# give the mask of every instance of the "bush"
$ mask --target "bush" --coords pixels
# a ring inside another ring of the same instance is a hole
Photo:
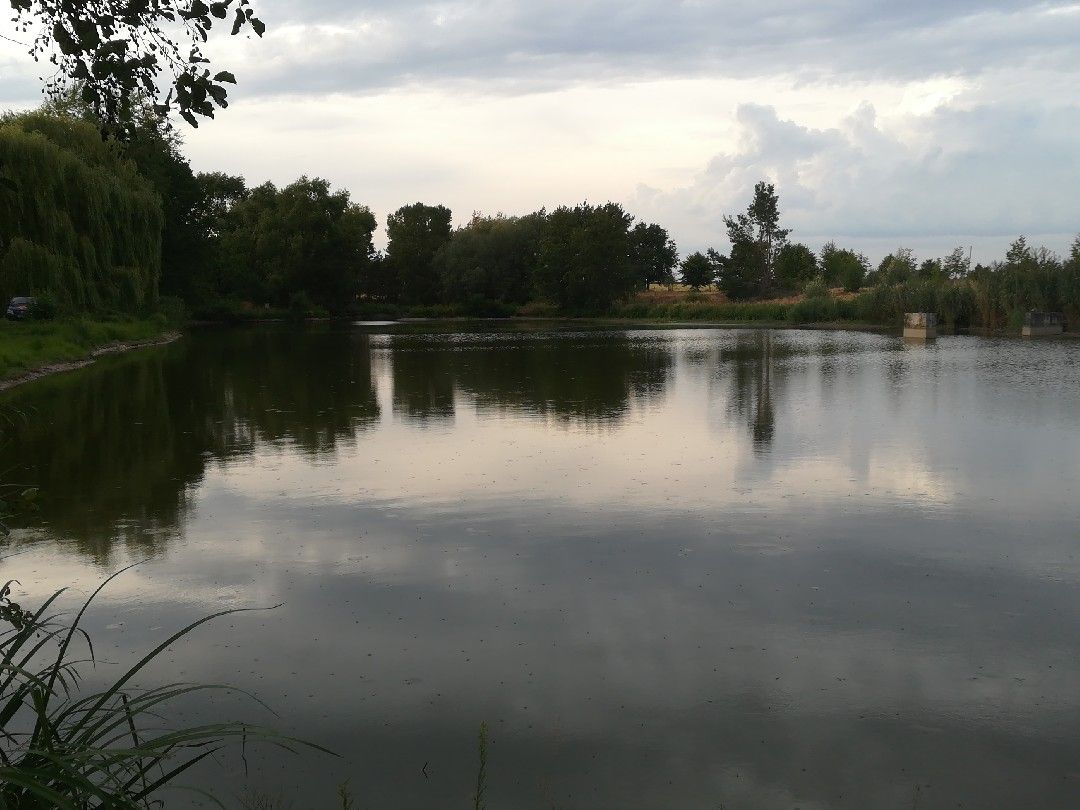
[[[829,290],[823,277],[817,276],[807,282],[804,288],[804,294],[808,299],[823,298],[828,298],[829,294]]]
[[[188,318],[188,312],[187,307],[183,300],[177,297],[171,296],[163,296],[160,300],[160,311],[167,323],[175,325],[181,325],[187,322]]]
[[[967,326],[972,322],[977,310],[977,305],[973,288],[965,281],[962,282],[946,282],[937,289],[937,312],[941,323],[953,328],[960,326]]]
[[[860,313],[858,303],[855,299],[834,299],[833,304],[835,319],[839,321],[856,321],[860,320]]]
[[[860,319],[868,322],[885,324],[897,321],[903,314],[899,311],[896,299],[892,292],[892,288],[884,284],[878,284],[861,294],[856,300]]]
[[[55,299],[49,294],[43,294],[36,297],[29,311],[29,316],[32,320],[43,321],[53,320],[57,316],[59,308]]]
[[[208,321],[226,323],[237,323],[244,319],[244,313],[238,303],[230,300],[219,300],[197,307],[192,314],[193,319],[200,321]]]
[[[656,317],[652,314],[653,308],[648,302],[639,301],[633,301],[617,309],[617,316],[632,319],[642,319]]]
[[[519,307],[516,314],[520,317],[533,318],[550,318],[557,317],[559,314],[557,307],[549,302],[543,301],[531,301]]]
[[[515,306],[477,296],[471,296],[462,307],[462,311],[469,317],[482,318],[509,318],[515,314]]]
[[[787,313],[787,320],[793,323],[815,323],[832,321],[837,319],[836,307],[831,298],[816,296],[804,299],[791,306]]]
[[[314,304],[305,290],[299,290],[291,294],[289,298],[288,309],[291,317],[301,319],[309,316],[314,308]]]

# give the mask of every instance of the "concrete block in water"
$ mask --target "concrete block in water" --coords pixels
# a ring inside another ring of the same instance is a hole
[[[922,340],[937,338],[937,322],[936,313],[930,312],[918,312],[916,313],[906,313],[905,317],[903,337]]]
[[[1021,336],[1028,337],[1060,335],[1064,332],[1064,316],[1060,313],[1055,313],[1035,311],[1029,311],[1025,315]]]

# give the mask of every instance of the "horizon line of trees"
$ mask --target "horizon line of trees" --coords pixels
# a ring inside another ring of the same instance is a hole
[[[583,203],[516,216],[479,214],[454,228],[450,208],[418,202],[401,207],[386,217],[387,250],[376,250],[373,239],[378,223],[375,213],[323,179],[303,176],[280,189],[270,182],[251,188],[244,178],[220,172],[195,173],[182,153],[180,140],[149,107],[134,119],[124,140],[103,138],[92,116],[70,99],[35,112],[0,117],[0,296],[41,292],[53,298],[61,310],[143,312],[155,310],[161,295],[197,311],[239,305],[345,314],[367,306],[452,306],[477,314],[511,314],[537,301],[560,313],[600,314],[655,284],[673,285],[677,277],[694,290],[715,285],[730,301],[756,300],[835,287],[884,298],[942,298],[941,314],[983,326],[1000,326],[1022,308],[1055,309],[1080,318],[1080,237],[1064,260],[1019,238],[1001,261],[972,267],[963,249],[919,262],[910,249],[899,248],[873,267],[865,255],[829,242],[817,253],[790,238],[791,228],[781,227],[779,197],[773,184],[760,181],[745,212],[723,218],[730,252],[697,251],[680,260],[676,245],[662,225],[638,221],[618,203]]]

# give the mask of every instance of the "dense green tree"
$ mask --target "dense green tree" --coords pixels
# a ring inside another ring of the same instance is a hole
[[[736,239],[732,244],[730,255],[725,256],[711,249],[708,254],[717,268],[716,286],[731,300],[746,300],[762,294],[761,280],[764,263],[761,245],[754,240],[748,239]]]
[[[371,264],[374,254],[372,237],[377,221],[368,208],[351,203],[347,191],[332,191],[328,180],[303,178],[278,191],[270,182],[259,187],[233,205],[225,219],[221,236],[224,267],[228,273],[225,290],[233,296],[258,303],[264,302],[284,306],[301,293],[332,312],[342,312],[355,301],[361,278]]]
[[[199,186],[198,217],[203,224],[208,235],[212,237],[219,234],[233,206],[247,198],[249,193],[244,177],[229,175],[222,172],[198,173],[196,180]]]
[[[837,247],[835,242],[826,242],[821,249],[821,279],[827,287],[841,286],[851,292],[857,291],[867,280],[867,272],[869,268],[869,262],[865,256],[845,248]]]
[[[970,260],[968,252],[961,247],[957,247],[947,256],[941,261],[942,271],[946,277],[955,279],[963,277],[967,275],[970,269]]]
[[[776,281],[783,288],[789,290],[801,289],[805,284],[818,275],[818,268],[817,257],[808,247],[800,243],[788,243],[783,245],[777,253],[776,262]]]
[[[383,302],[397,302],[400,298],[400,292],[397,274],[384,253],[376,251],[373,255],[368,267],[361,276],[359,283],[359,295],[362,300]]]
[[[476,213],[468,224],[456,230],[435,256],[433,262],[440,279],[445,300],[456,303],[481,301],[522,304],[528,301],[533,291],[533,276],[545,214],[539,212],[522,217],[484,217]]]
[[[840,286],[849,291],[857,291],[864,283],[874,283],[876,280],[870,272],[869,260],[862,254],[849,249],[840,249],[834,241],[825,243],[821,251],[821,277],[828,287]]]
[[[231,228],[231,212],[237,204],[247,199],[250,193],[244,178],[219,172],[197,174],[195,179],[199,189],[199,195],[193,215],[202,244],[203,261],[195,266],[173,265],[166,274],[168,278],[163,283],[163,290],[182,299],[190,305],[196,306],[213,303],[225,296],[236,295],[239,287],[230,287],[229,281],[235,274],[225,250],[222,235]],[[251,301],[255,297],[245,292],[241,297]]]
[[[848,292],[856,292],[863,286],[869,266],[869,261],[863,255],[847,249],[841,249],[835,251],[830,258],[830,267],[835,276],[836,282]]]
[[[430,304],[439,301],[441,290],[441,282],[432,261],[437,253],[451,238],[451,210],[442,205],[431,206],[419,203],[401,207],[387,218],[387,232],[389,241],[386,258],[389,270],[395,275],[401,300],[411,304]]]
[[[911,280],[917,276],[916,260],[913,251],[907,248],[899,248],[894,254],[890,254],[883,258],[878,268],[878,279],[881,283],[892,284],[902,283]]]
[[[678,249],[666,230],[661,225],[638,222],[630,232],[631,260],[638,278],[642,280],[647,290],[652,283],[669,284],[673,281],[674,270],[678,263]]]
[[[940,259],[925,259],[919,266],[917,272],[917,277],[924,280],[929,279],[933,279],[937,280],[942,278],[944,274],[943,266]]]
[[[52,297],[61,308],[76,311],[147,311],[157,306],[160,275],[163,220],[161,198],[152,185],[139,175],[114,141],[104,141],[92,122],[40,112],[0,117],[0,300],[21,293]]]
[[[702,287],[709,286],[715,281],[717,269],[712,260],[707,255],[700,252],[695,252],[685,258],[680,265],[682,283],[696,290]]]
[[[779,202],[773,184],[762,181],[755,185],[753,198],[745,214],[723,217],[732,251],[726,260],[721,277],[723,281],[722,289],[732,298],[745,298],[763,294],[772,288],[775,280],[775,266],[778,253],[785,244],[790,231],[779,227]]]
[[[838,279],[838,268],[835,262],[835,256],[839,249],[835,242],[831,240],[823,245],[820,252],[819,266],[822,279],[827,285],[832,285],[837,283]]]
[[[30,53],[37,60],[45,59],[57,68],[46,81],[46,89],[59,96],[67,92],[72,81],[77,83],[81,99],[109,126],[127,127],[133,119],[132,112],[145,99],[152,99],[162,114],[175,110],[193,126],[198,126],[198,116],[213,118],[215,109],[228,107],[226,84],[236,83],[233,74],[223,70],[212,75],[202,49],[217,20],[230,22],[232,35],[250,31],[261,37],[266,27],[255,15],[251,0],[26,0],[8,0],[22,33],[36,32]]]
[[[212,269],[213,265],[212,249],[203,215],[204,190],[181,151],[182,144],[178,135],[167,126],[163,119],[144,107],[134,120],[122,145],[123,155],[133,161],[140,175],[149,181],[162,199],[163,213],[161,293],[190,300],[202,299],[208,296],[213,287]]]
[[[632,218],[618,204],[610,202],[599,207],[583,203],[571,208],[563,206],[551,212],[545,220],[536,269],[536,287],[541,296],[563,308],[574,311],[604,311],[615,301],[627,297],[639,284],[630,256],[629,228]]]

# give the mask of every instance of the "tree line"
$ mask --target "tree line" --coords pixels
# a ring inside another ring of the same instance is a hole
[[[893,323],[910,311],[935,311],[943,322],[952,326],[996,329],[1019,326],[1025,310],[1062,311],[1073,324],[1080,323],[1080,236],[1074,242],[1064,259],[1043,247],[1035,248],[1022,235],[1010,245],[1004,259],[985,264],[972,264],[970,252],[959,246],[944,257],[918,260],[911,249],[900,248],[884,257],[875,268],[864,254],[827,242],[817,254],[804,244],[788,241],[791,230],[780,227],[779,200],[774,185],[763,181],[757,184],[746,212],[724,218],[730,250],[726,256],[713,249],[691,254],[681,262],[682,281],[695,290],[714,284],[731,301],[761,300],[802,292],[805,299],[788,310],[789,320],[860,320],[877,323]],[[858,296],[840,302],[830,297],[827,291],[838,288]]]
[[[638,221],[618,203],[582,203],[516,216],[476,214],[455,229],[448,207],[417,202],[397,209],[386,218],[387,249],[375,249],[376,214],[324,179],[303,177],[281,188],[269,182],[251,188],[242,176],[192,171],[175,131],[148,105],[130,120],[123,138],[102,137],[102,123],[75,98],[35,112],[0,118],[0,296],[40,293],[68,312],[150,312],[163,305],[213,317],[279,312],[342,315],[408,310],[424,314],[505,315],[531,313],[604,315],[626,305],[638,292],[679,280],[694,291],[715,286],[729,302],[758,301],[799,294],[812,303],[788,313],[809,319],[857,319],[888,323],[911,309],[936,310],[946,323],[994,328],[1011,325],[1025,309],[1050,309],[1080,319],[1080,240],[1065,259],[1019,239],[1000,262],[972,266],[964,249],[919,262],[911,250],[900,248],[873,267],[865,255],[829,241],[819,252],[790,239],[791,229],[782,226],[779,197],[773,184],[758,182],[746,211],[722,218],[729,248],[726,254],[712,248],[680,258],[674,241],[662,225]],[[826,291],[839,288],[858,295],[858,306],[834,304]],[[646,308],[640,314],[662,317],[666,313]]]
[[[677,262],[676,247],[665,229],[655,224],[639,223],[618,204],[564,206],[520,216],[476,215],[459,228],[452,227],[452,212],[446,206],[417,203],[403,206],[386,217],[387,250],[376,251],[373,241],[378,219],[368,207],[352,202],[347,191],[334,190],[325,179],[303,177],[280,189],[269,183],[249,189],[243,178],[219,174],[192,174],[177,154],[158,153],[171,164],[172,182],[187,188],[184,209],[167,218],[161,291],[197,307],[218,302],[247,302],[257,307],[316,308],[335,314],[388,306],[458,306],[477,312],[508,313],[539,298],[566,312],[600,311],[650,284],[672,281]]]
[[[143,312],[157,307],[159,296],[196,310],[221,311],[241,306],[345,314],[365,306],[463,306],[507,312],[539,298],[566,312],[600,311],[650,284],[672,281],[678,258],[674,242],[660,225],[638,222],[618,204],[563,206],[516,217],[475,215],[461,227],[452,228],[452,213],[446,206],[417,203],[401,207],[386,218],[387,250],[376,251],[373,240],[378,224],[375,213],[323,179],[303,177],[281,188],[269,182],[251,188],[243,177],[220,173],[195,173],[183,155],[179,138],[149,106],[129,121],[123,138],[101,138],[101,124],[76,98],[34,113],[6,116],[0,123],[0,170],[5,218],[0,223],[0,261],[5,262],[0,290],[11,295],[33,291],[55,298],[63,310]]]

